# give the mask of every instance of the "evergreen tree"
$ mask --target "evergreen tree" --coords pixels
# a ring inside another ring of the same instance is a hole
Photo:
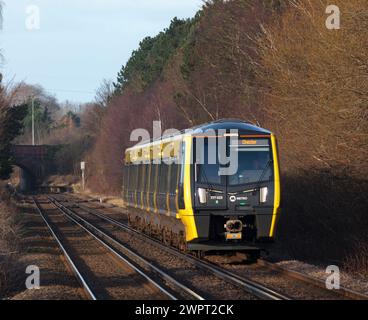
[[[17,106],[10,107],[4,104],[4,99],[1,99],[0,106],[0,179],[8,179],[12,172],[13,158],[11,150],[11,142],[21,133],[23,126],[23,120],[27,113],[27,105],[25,104]]]
[[[131,57],[125,66],[124,65],[118,74],[117,81],[114,85],[115,89],[115,94],[119,94],[129,85],[134,91],[141,92],[151,85],[156,80],[159,78],[167,62],[186,41],[193,25],[195,22],[195,18],[193,19],[182,20],[174,17],[169,27],[155,37],[147,37],[141,41],[139,48],[133,52]]]

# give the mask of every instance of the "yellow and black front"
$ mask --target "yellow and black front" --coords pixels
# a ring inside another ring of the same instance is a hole
[[[161,229],[174,228],[174,233],[183,232],[188,250],[202,251],[251,250],[259,246],[257,243],[273,241],[275,237],[276,225],[280,210],[280,176],[276,137],[270,132],[244,122],[223,120],[203,125],[186,131],[186,133],[167,138],[163,137],[160,141],[151,142],[138,148],[129,149],[126,154],[126,171],[123,196],[128,206],[139,210],[149,218],[146,222],[152,224],[152,215],[167,217],[164,219],[154,219]],[[159,159],[172,160],[172,164],[154,164]],[[171,144],[173,152],[164,152]],[[213,145],[218,146],[213,153]],[[154,148],[161,151],[155,153]]]

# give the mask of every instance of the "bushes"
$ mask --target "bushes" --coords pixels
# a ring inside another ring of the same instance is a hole
[[[259,83],[263,84],[263,109],[268,118],[264,123],[280,136],[284,156],[283,163],[286,168],[312,168],[328,169],[334,172],[343,171],[359,176],[368,173],[368,164],[366,160],[368,155],[367,141],[368,135],[368,84],[366,80],[368,75],[367,61],[368,31],[367,27],[368,13],[365,0],[337,1],[334,4],[339,5],[343,18],[342,30],[336,31],[328,30],[325,26],[325,14],[326,2],[299,1],[299,5],[286,11],[277,24],[268,25],[264,29],[264,35],[260,38],[258,43],[262,66],[258,69]]]
[[[164,84],[156,84],[151,90],[147,90],[144,94],[138,94],[131,91],[127,90],[120,96],[112,100],[104,117],[97,141],[92,152],[87,159],[88,164],[87,168],[87,172],[88,187],[99,192],[105,192],[119,194],[121,190],[122,180],[122,169],[125,149],[137,142],[130,141],[130,136],[132,131],[138,128],[142,128],[152,132],[153,121],[158,120],[162,121],[163,130],[174,128],[182,127],[184,123],[177,114],[170,96],[170,87]]]
[[[345,261],[345,267],[349,272],[357,275],[363,278],[363,279],[367,279],[368,275],[368,241],[366,242],[359,242],[357,243],[354,251],[349,254]]]
[[[15,262],[17,258],[18,242],[18,238],[20,226],[16,221],[15,213],[18,211],[10,203],[9,195],[6,191],[3,183],[0,186],[0,298],[4,297],[8,290],[10,289],[11,281],[13,275]]]
[[[368,157],[367,143],[368,139],[368,84],[366,80],[368,75],[368,52],[366,48],[368,44],[368,13],[365,0],[335,1],[342,13],[342,29],[337,31],[328,30],[325,26],[327,2],[299,1],[285,12],[277,22],[265,26],[263,35],[257,40],[260,56],[260,67],[257,71],[257,76],[261,84],[263,113],[267,116],[263,124],[276,133],[279,138],[281,161],[284,177],[284,214],[280,226],[281,239],[286,248],[292,248],[293,256],[312,259],[342,261],[353,252],[357,242],[362,243],[366,240],[368,197],[367,191]]]

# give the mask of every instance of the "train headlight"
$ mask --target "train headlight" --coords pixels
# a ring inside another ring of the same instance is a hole
[[[262,187],[264,188],[260,188],[260,203],[265,203],[267,202],[268,192],[268,187]]]
[[[200,202],[202,204],[206,204],[207,202],[207,190],[203,188],[198,188],[199,203]]]

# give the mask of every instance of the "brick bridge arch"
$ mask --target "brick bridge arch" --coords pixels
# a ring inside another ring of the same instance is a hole
[[[20,187],[22,191],[27,191],[36,188],[41,185],[44,181],[48,174],[49,165],[48,146],[42,145],[37,146],[27,145],[12,145],[12,151],[14,159],[14,164],[21,169],[20,174]]]

